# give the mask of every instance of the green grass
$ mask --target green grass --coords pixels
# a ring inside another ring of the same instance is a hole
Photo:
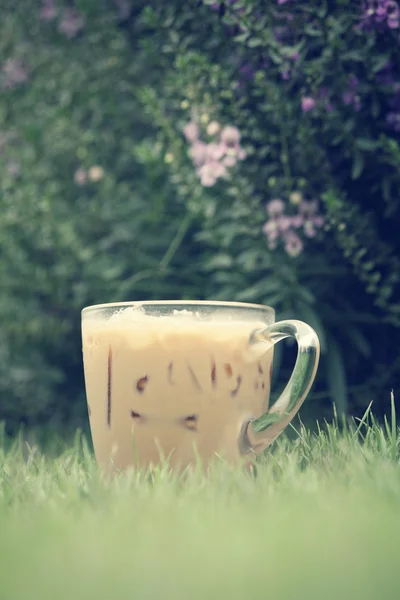
[[[261,461],[255,478],[219,463],[207,478],[195,472],[183,480],[170,474],[166,467],[150,476],[128,472],[108,483],[101,477],[85,439],[77,437],[74,446],[57,457],[46,456],[17,440],[9,448],[4,440],[0,444],[0,600],[140,599],[144,598],[199,599],[227,598],[231,600],[252,598],[291,599],[400,599],[400,435],[393,421],[380,428],[369,415],[364,421],[342,430],[335,423],[314,434],[303,428],[294,442],[281,437]]]

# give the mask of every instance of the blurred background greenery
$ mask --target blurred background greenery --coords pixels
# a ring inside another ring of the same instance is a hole
[[[80,337],[80,311],[87,304],[112,301],[177,298],[235,300],[272,304],[279,318],[296,317],[316,327],[322,343],[322,359],[317,381],[301,415],[306,421],[331,417],[334,403],[341,414],[360,415],[371,402],[378,417],[390,409],[389,392],[400,380],[399,211],[400,155],[400,10],[397,2],[277,0],[230,0],[215,2],[208,0],[42,0],[0,0],[0,418],[11,433],[20,427],[87,428]],[[296,349],[289,344],[276,347],[275,396],[288,378]]]

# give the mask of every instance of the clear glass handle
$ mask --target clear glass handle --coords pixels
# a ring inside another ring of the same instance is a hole
[[[294,320],[285,320],[273,324],[263,329],[254,330],[250,339],[250,344],[270,343],[274,344],[285,338],[292,337],[296,339],[298,346],[298,353],[296,363],[290,379],[280,397],[266,413],[259,417],[246,423],[242,432],[240,443],[242,453],[254,452],[258,454],[271,444],[291,421],[303,403],[309,391],[314,380],[318,365],[320,352],[320,346],[317,334],[311,327],[302,321]]]

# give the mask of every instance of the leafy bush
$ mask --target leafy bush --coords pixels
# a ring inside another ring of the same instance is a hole
[[[85,411],[80,332],[80,310],[90,303],[159,297],[192,296],[202,288],[202,278],[190,266],[191,257],[202,244],[184,244],[182,254],[174,255],[179,239],[191,226],[184,207],[175,197],[167,178],[160,145],[154,144],[151,124],[145,118],[136,97],[137,82],[146,77],[146,62],[133,60],[128,42],[118,27],[116,10],[88,10],[73,15],[75,24],[85,23],[84,30],[75,31],[73,41],[57,28],[57,20],[43,20],[39,12],[31,12],[31,2],[20,1],[18,14],[7,5],[1,7],[0,50],[3,78],[0,100],[1,164],[0,278],[2,292],[0,298],[0,419],[5,419],[11,428],[22,420],[30,425],[42,422],[82,421]]]
[[[209,298],[267,303],[276,307],[278,318],[295,317],[309,321],[320,334],[323,352],[320,374],[312,396],[319,414],[328,414],[334,399],[340,411],[361,412],[373,398],[382,411],[391,386],[399,385],[399,239],[397,234],[400,144],[398,135],[400,119],[399,28],[395,2],[317,3],[302,0],[158,1],[98,0],[61,1],[45,0],[35,12],[28,0],[18,0],[13,8],[2,0],[0,32],[0,167],[1,171],[0,278],[3,293],[0,297],[0,370],[1,416],[11,424],[83,418],[84,410],[79,324],[81,307],[90,303],[143,298]],[[284,352],[278,347],[279,383],[287,379],[295,349]]]
[[[362,411],[372,399],[384,411],[390,387],[398,385],[400,368],[398,351],[400,317],[399,288],[400,266],[397,228],[400,144],[399,8],[397,2],[330,2],[239,0],[204,2],[143,3],[129,31],[150,56],[157,56],[164,74],[161,81],[140,91],[142,100],[160,133],[177,193],[203,222],[197,237],[215,251],[202,265],[209,282],[208,295],[220,299],[231,299],[272,304],[280,317],[301,317],[317,328],[323,347],[322,365],[314,399],[335,401],[340,411]],[[237,135],[230,148],[219,141],[217,130],[226,127]],[[238,153],[242,147],[248,157],[243,162]]]

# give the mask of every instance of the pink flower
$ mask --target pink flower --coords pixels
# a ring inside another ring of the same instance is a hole
[[[221,132],[221,141],[229,147],[234,147],[240,144],[240,140],[241,138],[240,133],[237,127],[231,126],[225,126]]]
[[[195,165],[198,167],[202,166],[206,162],[208,155],[207,144],[201,141],[196,141],[192,146],[189,151],[189,155],[190,155]]]
[[[55,5],[54,0],[42,0],[42,4],[40,12],[40,19],[44,21],[49,21],[55,19],[57,15],[57,9]]]
[[[314,224],[312,220],[306,220],[304,224],[304,234],[306,237],[311,238],[315,237],[316,233],[316,230]]]
[[[304,96],[301,101],[301,105],[303,112],[308,112],[312,111],[315,107],[316,104],[315,99],[309,96]]]
[[[74,180],[76,184],[81,186],[85,184],[88,180],[88,176],[87,171],[82,168],[78,168],[74,175]]]
[[[186,124],[183,130],[184,135],[189,142],[195,142],[198,140],[199,136],[199,130],[198,126],[194,121],[190,121],[190,122]]]
[[[291,228],[292,224],[292,219],[290,216],[282,215],[276,221],[278,227],[281,232],[285,232],[289,230]]]
[[[84,20],[75,10],[71,8],[64,9],[63,15],[59,24],[58,30],[62,33],[64,33],[68,38],[72,39],[81,31],[84,26]]]
[[[318,210],[318,204],[317,200],[308,201],[304,200],[300,203],[299,208],[299,213],[306,216],[307,215],[311,216],[316,214]]]
[[[267,237],[268,243],[268,247],[271,249],[276,249],[279,235],[278,227],[277,229],[276,221],[271,219],[264,224],[263,229],[263,230]]]
[[[243,160],[246,156],[246,152],[240,145],[240,132],[236,127],[230,126],[225,126],[220,132],[220,126],[216,121],[212,121],[207,128],[207,134],[215,136],[213,141],[206,143],[200,139],[200,132],[198,124],[191,120],[184,128],[184,134],[187,140],[191,145],[189,150],[189,154],[195,166],[202,185],[206,187],[212,187],[217,181],[217,180],[228,175],[227,168],[235,166],[238,160]]]
[[[281,199],[272,199],[267,205],[266,209],[269,216],[273,218],[279,216],[283,214],[285,208],[285,204],[284,203]]]
[[[268,236],[274,234],[278,235],[278,227],[276,222],[274,219],[270,219],[264,224],[263,229],[263,230]]]
[[[296,214],[298,215],[293,216],[292,221],[292,223],[293,227],[298,228],[302,227],[304,223],[304,219],[302,215]]]
[[[9,88],[14,88],[28,80],[28,73],[21,59],[13,58],[9,58],[4,64],[2,70],[4,78],[4,87]]]
[[[207,145],[207,157],[211,160],[217,160],[221,159],[224,155],[226,151],[226,147],[222,144],[221,143],[219,144],[215,142],[212,142]]]
[[[307,238],[312,238],[316,236],[319,228],[323,226],[325,221],[322,216],[317,214],[318,210],[318,200],[309,201],[301,200],[302,194],[298,192],[292,192],[290,196],[291,203],[287,205],[289,211],[297,210],[296,214],[285,214],[286,205],[282,200],[276,199],[269,202],[266,207],[269,217],[268,221],[264,224],[263,229],[268,241],[268,248],[275,249],[280,240],[283,244],[285,250],[290,256],[295,257],[299,255],[303,248],[303,238],[298,234],[300,233]],[[295,202],[291,201],[296,194]]]
[[[237,161],[236,156],[234,155],[228,154],[230,155],[226,155],[222,160],[222,163],[227,167],[232,167],[236,165]]]
[[[325,224],[325,219],[321,216],[320,216],[317,215],[312,217],[312,221],[314,225],[315,226],[319,228],[323,227]]]
[[[303,248],[303,244],[299,236],[294,232],[290,230],[285,237],[285,250],[289,256],[296,257],[302,252]]]
[[[198,169],[198,173],[201,182],[203,186],[208,187],[214,185],[219,178],[226,176],[227,173],[225,167],[219,162],[216,161],[207,163]]]

